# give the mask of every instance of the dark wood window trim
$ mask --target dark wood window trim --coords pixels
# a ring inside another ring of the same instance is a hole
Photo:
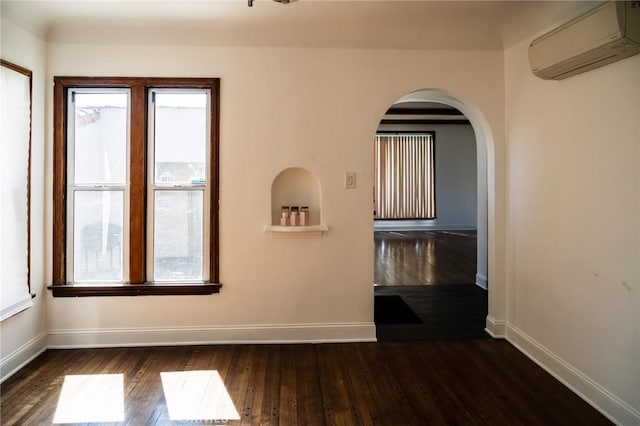
[[[203,295],[219,293],[221,284],[217,283],[144,283],[146,284],[93,285],[76,284],[58,285],[54,285],[47,287],[51,290],[54,297],[74,297],[97,296],[134,296],[157,295]]]
[[[219,187],[219,78],[146,78],[124,77],[54,77],[54,136],[53,225],[53,284],[49,287],[54,297],[157,295],[194,295],[218,293],[222,286],[219,282],[219,232],[218,209]],[[136,158],[146,158],[147,93],[150,88],[205,88],[211,90],[211,148],[209,173],[211,182],[210,219],[210,281],[201,283],[158,283],[146,282],[146,161],[135,161]],[[66,124],[67,104],[67,94],[69,88],[127,88],[131,90],[130,152],[132,160],[130,166],[130,212],[129,283],[121,284],[92,285],[68,283],[66,279],[66,225],[67,128]]]

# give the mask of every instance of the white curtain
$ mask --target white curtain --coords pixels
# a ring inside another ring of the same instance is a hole
[[[3,64],[0,75],[0,176],[1,180],[0,189],[1,206],[0,211],[0,321],[32,306],[28,283],[28,176],[30,133],[30,77],[7,67]]]
[[[434,143],[432,134],[420,134],[418,135],[377,135],[375,139],[375,175],[374,179],[375,219],[402,219],[435,218],[434,171]]]

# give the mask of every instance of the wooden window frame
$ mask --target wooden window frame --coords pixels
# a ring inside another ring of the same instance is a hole
[[[218,293],[222,286],[219,282],[219,229],[218,210],[219,186],[219,78],[149,78],[127,77],[54,77],[54,141],[53,222],[53,284],[49,287],[54,297],[154,295],[197,295]],[[131,90],[130,153],[129,282],[120,284],[77,284],[67,282],[66,260],[67,216],[66,188],[67,184],[67,121],[68,90],[72,88],[127,88]],[[201,283],[155,283],[147,281],[146,273],[147,193],[147,99],[149,88],[194,88],[211,90],[211,138],[209,174],[211,182],[210,203],[210,241],[209,280]]]

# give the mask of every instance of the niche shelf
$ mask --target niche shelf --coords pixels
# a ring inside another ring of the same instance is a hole
[[[322,223],[322,206],[320,185],[316,176],[309,170],[299,167],[291,167],[280,172],[275,178],[271,186],[271,201],[270,224],[264,227],[265,232],[269,232],[273,236],[319,236],[328,231],[328,226]],[[280,222],[282,206],[309,206],[309,217],[307,226],[282,226]]]
[[[305,236],[321,236],[323,232],[327,232],[329,228],[323,225],[297,226],[286,226],[275,225],[271,226],[264,226],[264,231],[269,232],[273,235],[284,235],[288,234],[292,236],[296,235]]]

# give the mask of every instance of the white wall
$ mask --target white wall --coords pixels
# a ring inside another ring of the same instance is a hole
[[[529,39],[505,51],[507,141],[508,145],[508,311],[507,338],[622,424],[640,424],[640,71],[640,55],[563,81],[544,81],[533,76],[528,66],[527,51]]]
[[[501,52],[396,51],[264,48],[221,48],[162,46],[57,45],[50,46],[48,79],[61,75],[211,76],[221,77],[221,152],[220,275],[224,287],[219,295],[170,297],[47,298],[51,344],[62,346],[198,341],[366,340],[375,338],[373,322],[373,245],[371,203],[373,155],[372,139],[382,115],[393,102],[409,92],[423,88],[444,89],[481,113],[488,132],[493,133],[490,160],[496,175],[503,176],[503,61]],[[270,220],[270,184],[281,170],[293,166],[305,167],[317,176],[321,184],[323,220],[331,229],[319,239],[272,239],[262,229]],[[500,271],[501,243],[496,237],[489,267]],[[345,171],[356,171],[358,187],[352,191],[343,188]],[[497,201],[492,226],[501,227],[502,205]],[[504,318],[504,307],[497,301],[490,309],[496,318]],[[497,272],[495,284],[496,301],[503,296],[501,276]],[[50,253],[47,254],[47,277],[51,274]],[[49,109],[47,127],[51,128],[51,113]]]
[[[477,201],[476,184],[477,173],[476,144],[473,128],[469,125],[443,126],[433,126],[436,133],[436,201],[437,217],[434,221],[434,225],[442,227],[476,229],[477,225],[476,220]]]
[[[413,126],[401,126],[389,124],[380,126],[379,130],[400,131],[414,130],[435,131],[435,176],[436,218],[431,220],[376,221],[375,229],[439,229],[446,230],[477,229],[477,194],[476,189],[477,171],[477,162],[475,134],[471,125],[434,125],[417,127]]]
[[[32,115],[31,196],[31,292],[37,294],[32,307],[0,323],[0,380],[2,380],[46,347],[45,307],[46,293],[44,273],[42,266],[45,262],[45,187],[44,177],[45,173],[44,111],[45,57],[46,53],[45,44],[39,39],[3,20],[1,24],[0,51],[3,59],[29,69],[33,72]]]

